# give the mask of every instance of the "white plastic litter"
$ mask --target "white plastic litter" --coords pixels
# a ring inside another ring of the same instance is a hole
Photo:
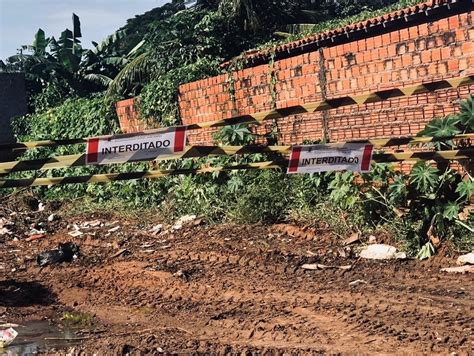
[[[17,337],[18,333],[15,329],[11,328],[7,328],[9,329],[0,330],[0,349],[5,347],[12,343],[15,338]]]
[[[472,252],[467,254],[459,256],[457,260],[457,264],[460,265],[468,265],[466,264],[474,265],[474,252]]]
[[[381,244],[371,244],[366,247],[360,252],[359,256],[363,258],[370,259],[392,259],[396,258],[397,250],[395,247],[389,245]]]
[[[185,224],[190,222],[196,219],[198,217],[195,215],[186,215],[179,218],[172,227],[171,229],[174,230],[180,230]]]

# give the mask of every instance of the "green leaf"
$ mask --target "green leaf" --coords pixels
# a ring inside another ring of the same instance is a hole
[[[389,185],[389,192],[390,200],[394,202],[398,202],[405,198],[407,194],[407,188],[405,180],[403,176],[397,176],[394,180],[392,184]]]
[[[442,208],[443,213],[443,217],[451,221],[455,219],[457,217],[460,207],[456,202],[451,202],[453,201],[446,203]]]
[[[445,137],[452,136],[460,133],[461,132],[457,126],[461,119],[456,116],[452,115],[445,118],[436,118],[429,122],[426,126],[424,130],[420,131],[419,136]]]
[[[70,29],[65,29],[61,34],[59,41],[60,46],[62,50],[70,50],[72,53],[73,45],[73,34]]]
[[[418,136],[437,137],[448,137],[456,135],[462,132],[458,127],[460,120],[457,116],[452,115],[445,118],[436,118],[430,121],[423,130],[418,133]],[[434,142],[433,144],[439,151],[443,146],[449,148],[453,147],[452,141],[447,141],[443,142]]]
[[[472,180],[464,180],[459,183],[456,189],[456,191],[460,196],[460,198],[464,199],[469,200],[474,193],[474,181]]]
[[[112,81],[112,79],[111,78],[101,74],[88,74],[84,76],[84,79],[100,85],[106,87],[108,87]]]
[[[79,68],[79,58],[74,55],[69,49],[61,49],[59,52],[59,58],[65,68],[70,72],[76,72]]]
[[[474,131],[474,96],[470,96],[467,100],[463,101],[462,101],[460,105],[461,109],[459,116],[460,121],[461,123],[464,127],[466,132],[470,132]]]
[[[421,260],[423,260],[429,258],[435,254],[435,249],[431,242],[427,242],[420,250],[417,255],[416,257]]]
[[[56,40],[54,36],[52,36],[49,42],[49,45],[52,53],[56,54],[56,56],[57,56],[60,49],[60,45],[57,40]]]
[[[34,41],[32,47],[33,45],[34,54],[39,56],[43,56],[46,52],[46,48],[48,44],[48,40],[46,39],[44,29],[43,31],[40,27],[35,35]]]
[[[410,179],[411,183],[415,186],[417,190],[424,194],[428,194],[432,192],[437,188],[439,179],[439,170],[431,166],[425,162],[422,161],[415,164],[410,174]]]
[[[127,55],[127,57],[131,57],[132,56],[144,45],[146,41],[144,40],[140,41],[132,50],[131,49]]]
[[[73,21],[73,37],[75,41],[78,38],[82,37],[80,20],[78,16],[77,15],[73,13],[72,17]]]

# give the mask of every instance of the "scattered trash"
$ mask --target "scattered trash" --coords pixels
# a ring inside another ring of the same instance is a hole
[[[171,229],[174,230],[180,230],[185,224],[190,222],[194,220],[196,220],[197,216],[195,215],[185,215],[178,219],[172,227]]]
[[[363,258],[370,259],[392,259],[397,258],[397,249],[393,246],[382,244],[373,244],[366,247],[360,252],[359,256]],[[405,257],[406,259],[406,254]]]
[[[24,240],[28,242],[29,242],[41,239],[47,236],[46,234],[33,234],[35,235],[30,235],[29,237]]]
[[[454,273],[474,273],[474,266],[472,265],[463,265],[465,266],[453,267],[443,268],[442,267],[441,272]]]
[[[114,258],[118,257],[122,255],[129,255],[132,253],[128,250],[126,249],[122,249],[118,251],[113,255],[112,254],[112,258]]]
[[[73,230],[75,231],[68,232],[68,236],[69,235],[73,237],[77,237],[83,235],[83,234],[84,233],[79,230]]]
[[[45,234],[46,232],[46,231],[42,229],[39,230],[35,228],[31,228],[29,234],[27,235],[32,236],[30,235]]]
[[[330,266],[322,264],[304,264],[300,267],[303,269],[309,270],[328,269],[333,269],[350,270],[352,267],[352,265],[336,266]]]
[[[45,205],[41,202],[39,202],[37,212],[41,212],[45,210]]]
[[[64,262],[70,262],[75,259],[79,256],[79,246],[73,243],[67,243],[59,245],[58,249],[46,251],[41,253],[37,256],[37,262],[40,267],[42,267],[53,264],[58,264]]]
[[[108,230],[108,233],[112,233],[117,231],[122,227],[118,226],[116,226]]]
[[[202,224],[203,223],[203,219],[199,218],[199,219],[194,220],[193,224],[194,226],[198,226]]]
[[[7,328],[9,329],[1,330],[0,331],[0,349],[5,348],[3,347],[7,346],[12,343],[15,338],[17,337],[18,333],[15,329],[11,328]]]
[[[343,245],[346,246],[350,244],[354,243],[360,240],[360,235],[357,231],[356,233],[352,233],[350,237],[344,240]]]
[[[370,235],[368,239],[368,243],[371,244],[376,244],[377,242],[376,237],[374,235]]]
[[[196,219],[198,217],[195,215],[185,215],[178,219],[177,223],[180,224],[184,224],[192,221]]]
[[[154,235],[155,235],[159,234],[162,230],[163,226],[162,224],[160,224],[153,226],[150,230],[149,232],[153,234]]]
[[[349,283],[349,286],[354,286],[360,284],[366,284],[368,283],[364,280],[358,279],[356,280],[355,280]]]
[[[395,255],[395,259],[399,259],[404,260],[402,259],[407,259],[407,256],[405,252],[397,252]]]
[[[0,227],[0,236],[2,235],[6,235],[6,234],[10,235],[13,233],[10,230],[5,227]]]
[[[48,222],[52,222],[56,219],[56,215],[54,214],[52,214],[48,216],[47,220]]]
[[[474,252],[472,252],[467,254],[459,256],[457,260],[457,264],[460,265],[468,265],[466,264],[474,265]]]
[[[0,218],[0,236],[3,235],[8,234],[8,235],[12,234],[12,230],[11,232],[7,227],[8,226],[12,226],[13,224],[13,222],[4,218]]]
[[[3,323],[5,324],[0,324],[0,328],[17,328],[21,326],[22,325],[11,323]]]
[[[100,220],[92,220],[94,221],[89,221],[83,222],[81,226],[84,228],[93,228],[98,227],[102,224]]]
[[[105,226],[108,227],[113,226],[119,223],[119,221],[117,220],[113,220],[115,221],[105,223]]]

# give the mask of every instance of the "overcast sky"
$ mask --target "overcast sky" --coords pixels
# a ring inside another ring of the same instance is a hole
[[[126,20],[168,2],[168,0],[0,0],[0,59],[4,59],[9,56],[17,53],[17,49],[24,44],[31,44],[38,28],[42,28],[48,37],[54,35],[57,39],[61,32],[66,28],[72,29],[72,12],[76,13],[80,17],[82,28],[82,42],[84,47],[91,48],[91,41],[98,42],[125,24]]]

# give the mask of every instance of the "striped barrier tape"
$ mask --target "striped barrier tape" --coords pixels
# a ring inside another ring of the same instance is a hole
[[[280,109],[275,109],[257,113],[202,123],[198,123],[176,127],[177,129],[186,130],[191,130],[205,128],[219,127],[238,124],[258,124],[264,120],[280,118],[295,114],[310,113],[321,111],[352,105],[358,105],[379,102],[394,98],[409,96],[436,91],[441,89],[456,88],[462,85],[474,84],[474,75],[458,77],[410,86],[390,89],[357,95],[352,95],[321,101],[308,103]],[[28,149],[40,147],[56,147],[66,145],[85,143],[92,139],[109,138],[121,138],[162,132],[166,132],[170,128],[161,128],[132,134],[103,136],[89,139],[85,138],[64,140],[49,140],[25,142],[9,144],[0,144],[0,150],[7,150]]]
[[[265,153],[277,153],[286,154],[291,151],[291,146],[250,146],[188,146],[183,148],[183,151],[172,154],[165,154],[158,156],[153,159],[141,159],[136,157],[123,162],[136,162],[153,160],[158,161],[173,160],[187,158],[196,158],[208,156],[229,155]],[[77,154],[75,155],[60,156],[42,159],[20,161],[16,161],[0,163],[0,174],[6,174],[16,172],[35,170],[43,170],[83,166],[87,164],[88,154]],[[467,140],[474,139],[474,133],[445,137],[405,137],[381,139],[373,139],[352,141],[348,143],[364,143],[371,144],[376,148],[405,145],[409,144],[413,145],[450,140]]]
[[[127,180],[148,179],[170,176],[188,174],[197,174],[226,171],[241,170],[274,169],[279,168],[284,169],[289,167],[290,160],[280,160],[278,161],[271,161],[245,164],[241,165],[218,167],[204,167],[192,169],[156,170],[140,172],[119,173],[97,174],[81,176],[43,178],[37,178],[10,180],[0,180],[0,188],[28,187],[71,184],[82,183],[102,183]],[[409,152],[411,151],[403,152],[374,154],[371,161],[385,163],[401,161],[438,160],[449,160],[474,159],[474,149],[470,148],[468,149],[445,151]]]

